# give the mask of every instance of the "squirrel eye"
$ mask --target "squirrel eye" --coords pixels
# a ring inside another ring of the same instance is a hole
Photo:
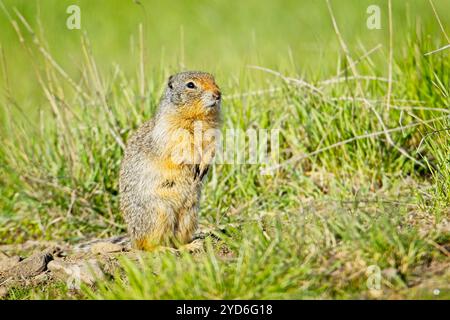
[[[195,82],[190,81],[192,82],[188,82],[186,85],[187,88],[194,89],[196,87],[194,83]]]

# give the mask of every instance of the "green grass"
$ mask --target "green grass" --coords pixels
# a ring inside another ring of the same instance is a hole
[[[81,1],[82,31],[69,31],[65,27],[67,1],[3,1],[5,10],[0,11],[1,78],[0,115],[0,237],[2,243],[18,243],[32,238],[73,242],[88,238],[115,235],[126,231],[118,209],[117,180],[122,151],[120,144],[141,123],[152,115],[168,75],[183,68],[213,71],[224,93],[223,109],[224,129],[280,129],[280,161],[304,155],[300,161],[284,165],[272,175],[261,175],[259,165],[215,165],[204,190],[199,224],[212,230],[217,238],[208,238],[208,250],[204,255],[175,257],[169,254],[151,254],[139,264],[123,259],[124,272],[94,288],[84,288],[82,298],[178,299],[217,298],[235,299],[330,298],[450,298],[449,245],[450,132],[449,127],[450,50],[427,56],[423,55],[447,44],[428,0],[393,2],[393,48],[391,104],[387,106],[389,67],[388,1],[330,1],[334,16],[359,75],[378,78],[356,80],[338,40],[325,2],[293,1],[247,1],[237,9],[221,1],[178,2],[166,4],[143,2],[145,9],[131,1]],[[9,298],[78,298],[57,285],[51,288],[17,288]],[[367,5],[379,4],[382,11],[382,30],[368,30],[365,23]],[[321,90],[321,95],[282,77],[247,66],[255,65],[279,71],[283,76],[306,80]],[[369,266],[377,266],[381,272],[381,292],[367,288]],[[450,34],[449,3],[435,0],[434,4],[445,29]],[[14,10],[14,5],[35,32],[31,34]],[[12,26],[15,22],[25,42],[21,43]],[[322,83],[339,75],[343,80],[337,83]],[[144,22],[141,43],[138,23]],[[390,128],[391,145],[383,131]],[[359,61],[372,47],[377,49]],[[66,72],[61,74],[56,63]]]

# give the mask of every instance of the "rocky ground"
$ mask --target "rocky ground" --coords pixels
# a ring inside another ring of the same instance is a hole
[[[119,257],[125,257],[136,261],[145,253],[141,251],[132,249],[128,236],[123,235],[104,239],[96,239],[74,245],[49,241],[35,241],[29,240],[22,244],[0,245],[0,299],[8,298],[8,293],[12,288],[23,287],[37,287],[42,284],[47,284],[59,281],[65,282],[69,288],[77,289],[81,283],[93,285],[97,280],[113,276],[120,266]],[[162,247],[161,250],[167,250],[175,254],[185,249],[194,254],[203,251],[204,239],[207,235],[215,237],[207,230],[202,230],[197,233],[193,242],[178,250],[172,248]],[[227,256],[228,252],[223,251],[222,255]]]
[[[0,245],[0,299],[7,298],[9,290],[14,287],[27,286],[37,286],[54,281],[64,281],[70,287],[77,288],[81,282],[90,286],[97,280],[108,276],[112,276],[119,266],[118,257],[125,256],[135,260],[142,253],[131,249],[130,242],[126,235],[107,239],[95,240],[72,246],[68,244],[44,241],[28,241],[23,244]]]

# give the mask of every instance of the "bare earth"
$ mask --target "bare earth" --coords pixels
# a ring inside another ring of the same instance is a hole
[[[106,239],[91,241],[73,246],[61,243],[41,241],[28,241],[22,244],[0,245],[0,299],[6,297],[11,288],[21,286],[35,286],[53,281],[65,281],[67,285],[76,287],[80,282],[90,285],[99,279],[113,274],[118,265],[118,257],[125,255],[132,258],[139,254],[131,250],[129,241],[127,237],[123,236]]]

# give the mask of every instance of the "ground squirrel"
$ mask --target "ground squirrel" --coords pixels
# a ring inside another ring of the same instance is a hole
[[[215,152],[215,136],[211,132],[217,131],[220,123],[220,115],[221,93],[212,75],[204,72],[187,71],[170,76],[154,117],[142,125],[129,139],[121,166],[119,183],[120,205],[134,248],[150,251],[160,246],[176,247],[189,243],[192,239],[198,223],[198,213],[202,182]],[[199,133],[202,141],[198,144]]]

